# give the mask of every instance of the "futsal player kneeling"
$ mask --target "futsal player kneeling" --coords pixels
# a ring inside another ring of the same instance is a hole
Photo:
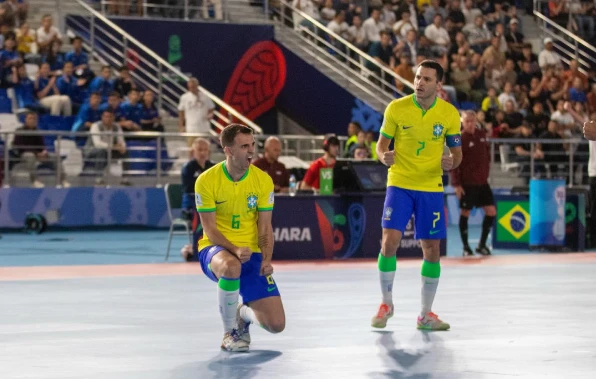
[[[475,112],[465,111],[462,117],[463,130],[462,137],[462,144],[463,160],[460,166],[451,172],[452,182],[456,195],[459,200],[461,210],[459,223],[460,233],[463,245],[463,256],[472,256],[473,252],[468,241],[468,220],[471,210],[476,207],[482,207],[485,213],[479,245],[476,249],[476,253],[483,255],[491,255],[490,249],[485,245],[496,215],[496,210],[492,190],[488,183],[490,160],[490,148],[487,138],[486,131],[478,128]]]
[[[271,221],[274,202],[274,185],[269,175],[250,163],[254,153],[255,143],[252,129],[243,125],[231,124],[224,129],[219,137],[227,159],[202,173],[197,179],[195,185],[195,200],[203,228],[203,237],[199,241],[199,261],[205,275],[218,284],[218,296],[219,308],[224,327],[224,335],[221,348],[228,351],[247,351],[250,343],[249,324],[255,323],[271,333],[279,333],[285,329],[285,314],[278,287],[272,276],[273,270],[271,263],[274,239]],[[242,296],[243,304],[239,303],[239,296]]]

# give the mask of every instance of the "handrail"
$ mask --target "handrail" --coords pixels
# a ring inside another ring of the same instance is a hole
[[[351,50],[356,52],[361,57],[372,63],[384,72],[396,79],[409,88],[414,89],[413,84],[401,77],[393,71],[378,63],[375,59],[335,33],[319,22],[302,11],[294,7],[289,3],[284,0],[280,0],[281,6],[290,8],[295,13],[299,14],[303,18],[307,20],[324,32],[340,42]],[[286,25],[283,22],[283,13],[280,18],[282,19],[282,25]]]
[[[186,81],[188,81],[189,77],[160,57],[142,43],[97,11],[81,0],[76,0],[76,2],[90,13],[120,34],[130,43],[134,44],[146,54],[157,61],[161,65],[180,77]],[[235,109],[224,102],[219,98],[201,86],[199,89],[216,104],[241,121],[241,122],[250,127],[258,134],[263,134],[263,129],[240,113]]]
[[[596,48],[586,41],[577,35],[569,31],[548,18],[540,12],[534,9],[534,15],[540,19],[547,23],[570,38],[578,42],[595,53],[596,53]]]

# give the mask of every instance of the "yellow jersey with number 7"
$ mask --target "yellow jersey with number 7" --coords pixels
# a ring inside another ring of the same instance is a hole
[[[217,230],[223,234],[233,245],[240,247],[247,246],[254,252],[259,253],[257,220],[259,212],[272,211],[274,203],[274,186],[271,177],[266,173],[255,166],[251,165],[244,176],[238,181],[234,182],[228,172],[224,161],[203,172],[197,179],[195,183],[195,198],[196,208],[199,213],[215,212]],[[204,231],[203,236],[199,241],[199,251],[206,247],[214,245]]]
[[[393,101],[386,108],[380,134],[389,139],[394,139],[395,163],[390,166],[388,173],[388,185],[411,190],[430,192],[443,192],[441,161],[445,144],[449,147],[461,146],[461,126],[460,115],[456,108],[444,100],[436,98],[432,106],[425,112],[417,102],[413,94]]]

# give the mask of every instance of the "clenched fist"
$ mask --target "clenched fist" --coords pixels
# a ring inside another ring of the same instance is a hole
[[[388,151],[384,153],[382,159],[384,160],[382,161],[386,166],[390,166],[394,164],[395,162],[395,151]]]
[[[453,166],[453,160],[452,156],[448,155],[450,156],[443,155],[445,156],[442,156],[441,165],[442,169],[446,171],[450,171]]]
[[[251,249],[247,247],[238,247],[235,253],[241,262],[242,263],[244,263],[250,260],[252,253]]]

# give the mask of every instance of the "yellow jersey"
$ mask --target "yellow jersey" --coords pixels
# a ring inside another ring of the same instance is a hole
[[[430,192],[443,192],[441,161],[445,144],[449,147],[461,146],[461,128],[460,115],[456,108],[444,100],[436,98],[432,106],[425,112],[412,94],[393,101],[386,108],[380,134],[389,139],[394,139],[395,163],[390,166],[388,173],[388,185],[411,190]]]
[[[224,161],[203,172],[197,179],[195,183],[195,198],[196,208],[199,213],[215,212],[217,229],[233,244],[238,247],[247,246],[254,252],[260,252],[258,245],[258,231],[257,226],[258,212],[273,210],[274,200],[274,186],[271,177],[266,173],[254,165],[250,165],[246,173],[238,182],[234,182],[228,172]],[[203,237],[199,241],[198,251],[213,245],[205,231]]]

